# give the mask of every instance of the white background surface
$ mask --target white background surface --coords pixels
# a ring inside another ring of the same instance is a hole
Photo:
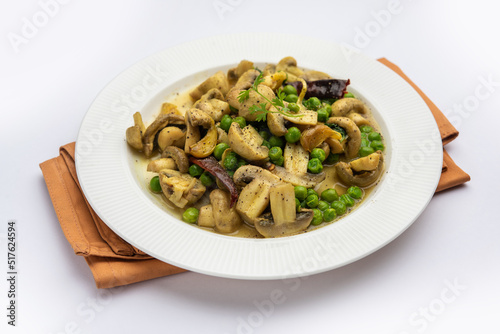
[[[399,1],[398,12],[380,24],[374,17],[383,10],[388,11],[391,1],[312,1],[306,6],[304,0],[283,2],[231,0],[211,1],[71,1],[64,5],[16,49],[8,39],[13,33],[21,36],[25,18],[31,21],[43,9],[37,1],[3,2],[0,6],[0,111],[1,119],[0,142],[2,160],[0,178],[0,268],[6,277],[6,247],[5,232],[8,219],[17,219],[19,234],[18,326],[14,329],[6,324],[7,285],[5,279],[0,280],[0,327],[14,333],[129,333],[161,331],[171,333],[390,333],[491,333],[500,331],[497,315],[500,308],[500,222],[497,211],[499,174],[495,171],[500,160],[497,152],[500,92],[500,54],[498,10],[491,1]],[[396,240],[376,253],[340,269],[293,281],[247,281],[217,278],[194,273],[185,273],[106,291],[96,290],[91,273],[83,258],[74,255],[60,228],[46,189],[38,164],[57,155],[59,146],[75,140],[83,116],[96,95],[112,78],[137,61],[155,52],[184,42],[218,34],[253,31],[286,32],[308,35],[354,47],[373,58],[386,57],[400,67],[452,119],[461,135],[446,147],[452,157],[473,179],[467,185],[436,195],[419,219]],[[281,303],[270,306],[271,294],[282,293]],[[495,83],[489,92],[482,82],[489,79]],[[215,8],[216,4],[226,4],[224,13]],[[368,32],[370,36],[362,39],[360,31]]]

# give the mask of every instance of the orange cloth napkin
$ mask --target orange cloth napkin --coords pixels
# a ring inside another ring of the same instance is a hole
[[[96,214],[83,195],[77,178],[74,159],[75,153],[75,143],[70,143],[61,147],[59,156],[44,162],[40,166],[55,210],[62,229],[66,237],[76,254],[84,257],[92,271],[97,288],[110,288],[182,272],[185,270],[155,259],[129,244],[113,232]],[[439,127],[444,144],[448,143],[458,136],[458,132],[440,111],[423,93],[397,66],[383,58],[378,60],[393,70],[410,83],[426,102],[433,114]],[[469,181],[470,177],[455,164],[445,150],[442,175],[436,191],[447,189]]]
[[[395,72],[411,85],[427,104],[436,121],[442,138],[443,146],[451,142],[457,137],[459,133],[455,128],[438,108],[402,71],[399,67],[384,58],[381,58],[377,60]],[[436,192],[437,192],[457,186],[466,182],[470,181],[470,176],[457,166],[443,147],[443,165],[441,177]]]
[[[96,214],[87,201],[82,192],[77,178],[74,158],[75,154],[75,143],[71,143],[61,147],[59,156],[44,162],[40,164],[52,202],[62,229],[67,239],[73,248],[75,254],[84,256],[92,272],[98,288],[109,288],[142,281],[185,271],[185,270],[155,259],[127,243],[112,231]]]

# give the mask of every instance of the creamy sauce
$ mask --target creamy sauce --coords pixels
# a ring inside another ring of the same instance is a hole
[[[147,166],[150,161],[159,158],[159,154],[147,159],[140,153],[130,150],[135,157],[135,164],[138,180],[144,180],[144,189],[150,193],[155,202],[167,211],[171,215],[181,220],[185,208],[179,208],[174,205],[162,194],[155,194],[151,192],[148,185],[152,177],[156,176],[158,173],[147,172]],[[329,188],[334,188],[340,196],[346,193],[348,186],[345,186],[337,177],[334,166],[325,166],[323,171],[325,172],[326,176],[325,180],[318,184],[314,189],[319,195],[323,191]],[[183,116],[194,104],[189,94],[190,90],[183,93],[177,93],[164,101],[175,105]],[[378,183],[378,182],[368,187],[360,187],[363,191],[363,196],[361,200],[357,200],[354,206],[347,209],[345,214],[338,217],[332,222],[324,222],[317,226],[310,225],[303,233],[317,229],[334,223],[346,216],[363,203]],[[254,227],[243,223],[241,227],[236,231],[225,235],[244,238],[263,238]],[[199,209],[205,205],[209,204],[209,191],[207,191],[199,201],[192,206]],[[380,127],[371,114],[365,115],[370,124],[375,131],[380,132]],[[201,229],[212,232],[217,233],[213,228],[201,227],[196,224],[192,224]],[[155,117],[159,114],[162,105],[160,105]],[[148,124],[152,121],[144,120]],[[347,162],[348,160],[342,159]]]

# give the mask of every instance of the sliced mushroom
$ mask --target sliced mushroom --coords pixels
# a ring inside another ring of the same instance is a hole
[[[164,151],[166,147],[171,146],[184,147],[186,135],[186,131],[181,130],[179,127],[174,126],[170,127],[166,127],[159,132],[157,140],[160,151]]]
[[[237,66],[228,70],[227,77],[230,86],[234,86],[243,73],[244,73],[249,70],[254,68],[254,63],[250,61],[246,60],[242,60]]]
[[[325,141],[325,142],[328,146],[330,149],[330,153],[333,154],[339,154],[344,152],[345,146],[346,141],[345,140],[341,142],[339,140],[332,138],[327,138]]]
[[[283,71],[287,73],[288,75],[288,80],[286,80],[291,82],[296,81],[299,76],[303,75],[304,72],[297,67],[297,62],[295,58],[291,57],[286,57],[282,59],[281,59],[277,65],[276,66],[276,71]]]
[[[294,174],[299,175],[307,173],[308,164],[309,160],[309,153],[304,149],[300,143],[287,143],[283,152],[284,158],[284,166],[286,170]]]
[[[199,109],[193,108],[186,112],[185,119],[187,128],[186,139],[184,149],[186,153],[198,158],[208,157],[213,151],[217,143],[217,129],[215,126],[214,120],[206,113]],[[206,136],[201,139],[199,126],[207,130]]]
[[[165,169],[170,169],[174,170],[178,168],[173,158],[161,158],[149,162],[148,166],[147,167],[147,171],[158,173],[162,170]]]
[[[202,227],[207,227],[211,228],[215,227],[215,220],[213,216],[213,208],[211,204],[207,204],[209,205],[202,206],[199,211],[199,216],[197,222],[198,225]]]
[[[314,187],[325,179],[326,175],[324,172],[318,174],[306,173],[301,175],[297,175],[289,172],[284,168],[279,166],[275,166],[271,173],[282,180],[290,183],[296,186],[303,186],[307,188],[311,188]]]
[[[233,151],[234,151],[242,157],[250,161],[257,161],[262,160],[268,158],[269,150],[266,146],[262,146],[263,139],[253,127],[249,125],[241,129],[238,123],[233,122],[230,127],[228,134],[229,143]]]
[[[224,96],[228,92],[229,88],[229,84],[227,80],[226,76],[221,70],[214,74],[214,75],[207,79],[191,92],[190,95],[194,101],[198,100],[206,93],[213,88],[218,88]]]
[[[310,126],[316,125],[318,123],[317,118],[317,113],[313,111],[307,110],[302,110],[295,114],[297,116],[284,116],[283,118],[288,121],[295,124],[299,125]]]
[[[173,170],[167,169],[162,169],[159,174],[159,180],[162,191],[166,198],[176,206],[183,209],[188,204],[195,204],[202,196],[205,193],[206,189],[199,179],[193,177],[188,174]]]
[[[338,177],[348,186],[353,185],[363,187],[369,186],[378,180],[384,168],[384,160],[381,151],[378,151],[373,154],[379,154],[379,160],[376,169],[355,174],[352,167],[351,163],[342,162],[336,163],[335,167]]]
[[[203,95],[199,100],[194,103],[193,107],[201,110],[207,113],[214,121],[219,122],[225,114],[230,114],[229,104],[224,100],[224,96],[219,89],[213,88]]]
[[[126,130],[126,135],[127,143],[135,149],[141,151],[143,148],[143,142],[142,140],[145,129],[144,123],[143,123],[141,114],[137,111],[133,116],[134,121],[134,125],[130,127]]]
[[[183,123],[184,119],[182,116],[170,113],[166,114],[161,114],[157,117],[153,123],[148,126],[144,133],[143,140],[143,147],[144,153],[148,158],[152,155],[154,147],[154,140],[157,133],[171,123]]]
[[[332,77],[327,74],[323,72],[312,70],[307,70],[309,71],[304,71],[304,73],[299,77],[307,81],[312,81],[328,79],[332,79]]]
[[[297,215],[296,211],[294,189],[293,185],[286,183],[280,183],[272,188],[270,192],[270,198],[271,214],[266,214],[256,220],[255,226],[256,230],[262,235],[267,238],[272,237],[282,237],[298,233],[307,229],[313,218],[313,214],[312,210],[305,210]]]
[[[361,101],[355,98],[343,98],[336,101],[332,104],[332,115],[339,117],[347,116],[350,112],[354,112],[362,114],[366,114],[370,112],[368,107]]]
[[[182,173],[187,173],[188,171],[189,165],[189,161],[187,157],[185,152],[181,149],[177,147],[173,146],[169,146],[164,149],[164,150],[162,154],[162,158],[171,158],[174,160],[178,170]]]
[[[242,219],[248,224],[253,226],[258,218],[264,211],[267,207],[269,203],[269,195],[271,187],[281,182],[279,178],[267,170],[253,165],[246,165],[237,169],[232,177],[237,186],[243,187],[236,205],[236,209]]]
[[[327,124],[336,124],[345,129],[347,136],[346,142],[344,150],[345,155],[349,160],[357,156],[361,145],[361,133],[357,125],[350,119],[346,117],[330,117],[327,122]]]
[[[267,103],[265,108],[269,108],[272,105],[264,99],[264,98],[252,89],[249,93],[249,98],[241,103],[238,98],[241,92],[250,88],[259,74],[261,74],[256,70],[251,69],[243,74],[233,88],[227,93],[226,99],[231,107],[238,109],[238,114],[249,121],[255,121],[257,118],[257,114],[250,111],[249,108],[262,103]],[[266,85],[260,84],[256,89],[270,101],[275,97],[275,95],[272,89]]]
[[[373,153],[369,155],[352,161],[350,163],[351,168],[356,172],[371,171],[377,169],[380,160],[381,154],[377,153]]]
[[[342,138],[341,134],[335,131],[329,127],[323,124],[319,124],[309,128],[302,132],[301,139],[300,137],[300,142],[302,146],[306,151],[311,152],[315,148],[319,146],[328,138],[332,138],[338,140]]]
[[[230,207],[230,195],[228,192],[218,189],[214,189],[210,194],[210,201],[212,205],[216,231],[223,233],[231,233],[239,229],[242,223],[242,219],[241,218],[235,209]]]
[[[288,182],[296,186],[303,186],[309,188],[314,187],[325,179],[326,175],[324,172],[317,174],[307,173],[309,158],[309,153],[299,143],[295,144],[287,143],[283,154],[284,156],[284,167],[276,166],[272,171],[273,174],[279,177],[284,181]]]
[[[276,73],[276,65],[274,64],[267,64],[262,71],[263,76],[268,76],[273,74]]]
[[[225,143],[229,145],[229,141],[227,132],[222,129],[218,127],[217,128],[217,135],[218,133],[217,139],[217,143]]]
[[[280,71],[273,74],[265,76],[263,76],[264,82],[263,80],[263,85],[265,85],[269,87],[274,91],[281,87],[283,82],[287,79],[287,75],[284,71]]]
[[[267,120],[267,124],[269,129],[272,134],[279,137],[285,135],[287,131],[287,129],[285,125],[285,121],[283,115],[279,113],[270,113],[266,116]],[[270,110],[275,109],[274,107],[271,107]]]
[[[353,112],[352,112],[347,115],[358,127],[360,127],[364,125],[371,125],[369,120],[361,115],[361,114]]]

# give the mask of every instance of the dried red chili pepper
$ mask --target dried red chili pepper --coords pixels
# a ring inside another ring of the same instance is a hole
[[[307,99],[311,97],[316,97],[320,99],[327,99],[334,98],[338,99],[342,98],[347,91],[347,87],[350,83],[349,79],[345,80],[335,79],[323,79],[325,80],[306,81],[307,85],[307,91],[304,97]],[[286,83],[287,85],[291,85],[295,87],[299,93],[302,89],[302,82],[296,81],[297,82]]]
[[[227,172],[218,162],[214,157],[210,156],[203,159],[199,159],[191,156],[189,159],[191,162],[199,166],[213,175],[219,179],[225,187],[229,190],[231,197],[230,207],[233,207],[236,202],[238,198],[238,191],[235,184],[232,179]]]

